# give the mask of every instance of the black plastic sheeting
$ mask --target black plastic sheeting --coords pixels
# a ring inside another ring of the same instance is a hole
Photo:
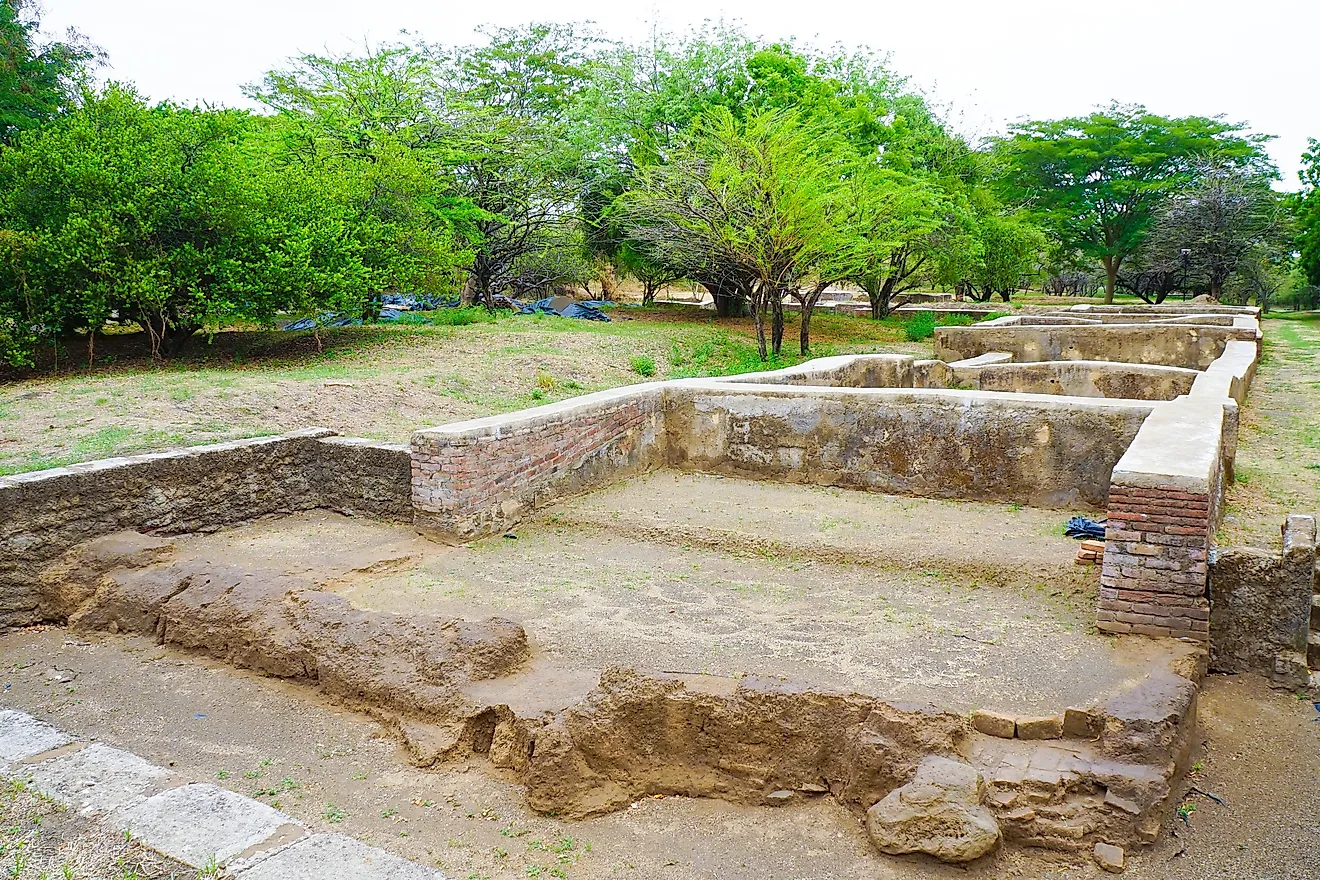
[[[1065,535],[1071,538],[1101,540],[1105,538],[1107,520],[1095,521],[1079,515],[1070,519],[1066,524]]]
[[[602,301],[564,302],[564,297],[553,297],[542,299],[527,305],[501,294],[493,298],[496,308],[509,308],[520,314],[548,314],[571,318],[610,322],[611,318],[602,309],[614,307],[613,303]],[[387,294],[380,298],[381,307],[376,320],[383,322],[392,322],[411,312],[421,312],[460,307],[460,299],[444,299],[437,297],[402,294]],[[304,318],[285,325],[282,329],[288,331],[312,330],[318,326],[327,327],[357,326],[363,323],[362,318],[326,313],[317,318]],[[554,308],[557,299],[560,305],[559,309]]]
[[[557,315],[563,317],[610,322],[611,318],[601,310],[613,306],[612,302],[596,301],[570,302],[559,309],[555,308],[554,303],[555,297],[542,299],[521,308],[518,313],[523,315],[534,314],[544,314]]]

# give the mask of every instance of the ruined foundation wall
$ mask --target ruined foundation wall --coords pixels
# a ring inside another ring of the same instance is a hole
[[[1014,363],[986,365],[978,369],[979,390],[1138,400],[1166,401],[1188,393],[1200,373],[1190,369],[1099,361],[1054,361],[1035,363]]]
[[[412,439],[412,500],[415,524],[422,533],[443,541],[463,541],[501,532],[531,510],[558,499],[652,469],[664,462],[664,383],[651,383],[601,392],[503,416],[480,419],[417,432]]]
[[[6,512],[0,524],[0,628],[38,623],[37,598],[32,572],[80,542],[127,529],[163,534],[208,531],[263,516],[320,507],[405,521],[411,518],[407,488],[408,454],[405,448],[332,437],[327,429],[308,429],[283,435],[102,460],[0,479],[0,508]]]
[[[803,364],[779,370],[721,377],[714,380],[741,384],[775,384],[801,386],[865,388],[913,388],[913,373],[914,357],[905,355],[849,355],[814,359]]]
[[[908,391],[893,389],[848,390],[794,389],[693,380],[675,388],[667,418],[669,464],[676,468],[752,478],[936,497],[1007,501],[1049,507],[1084,505],[1102,509],[1108,494],[1110,472],[1154,406],[1138,402],[938,390]]]
[[[1016,362],[1075,360],[1093,360],[1169,366],[1203,370],[1222,354],[1229,340],[1255,342],[1259,331],[1250,327],[1187,326],[1179,324],[1121,324],[1074,326],[1033,326],[995,321],[967,327],[937,327],[935,333],[936,357],[950,362],[972,358],[988,352],[1010,352]]]
[[[1257,672],[1289,687],[1305,686],[1308,677],[1306,655],[1313,592],[1316,588],[1317,533],[1315,516],[1291,515],[1282,527],[1282,553],[1271,553],[1250,548],[1233,548],[1220,551],[1208,570],[1211,607],[1211,670],[1230,673]]]

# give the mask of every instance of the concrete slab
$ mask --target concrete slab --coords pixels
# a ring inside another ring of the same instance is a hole
[[[73,740],[70,736],[26,713],[3,708],[0,712],[0,768],[6,768],[21,761],[70,744]]]
[[[64,755],[33,765],[30,771],[37,788],[48,795],[63,801],[84,815],[98,815],[128,806],[146,799],[154,787],[170,776],[170,771],[152,764],[137,756],[96,742],[75,753]]]
[[[282,826],[298,824],[294,819],[264,804],[210,784],[191,784],[161,793],[118,813],[115,818],[139,840],[162,854],[197,868],[205,867],[213,858],[216,864],[223,865],[238,855],[269,840]]]
[[[330,878],[352,878],[356,880],[447,880],[440,872],[405,860],[342,835],[325,834],[305,838],[237,874],[238,880],[326,880]]]

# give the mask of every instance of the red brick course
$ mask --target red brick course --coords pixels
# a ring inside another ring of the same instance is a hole
[[[1209,640],[1209,602],[1207,596],[1207,560],[1210,542],[1212,505],[1209,495],[1188,492],[1173,486],[1150,488],[1113,485],[1110,492],[1106,544],[1096,625],[1101,631]]]

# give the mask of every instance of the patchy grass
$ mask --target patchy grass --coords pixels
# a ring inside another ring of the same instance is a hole
[[[189,868],[151,852],[127,835],[70,811],[57,802],[40,794],[21,780],[10,779],[0,783],[0,875],[11,880],[149,880],[190,880],[199,875]]]
[[[446,318],[421,323],[323,329],[319,348],[311,332],[232,331],[199,338],[181,359],[158,363],[144,356],[135,334],[113,334],[98,342],[98,359],[90,368],[61,359],[61,370],[38,376],[12,377],[0,389],[0,476],[128,453],[265,435],[313,425],[382,440],[405,441],[416,428],[500,413],[651,378],[725,375],[791,365],[807,359],[797,353],[796,323],[790,315],[783,355],[766,364],[758,360],[751,319],[723,319],[693,306],[660,305],[612,309],[610,323],[545,316],[491,316],[483,310],[445,310]],[[813,357],[849,352],[894,351],[929,357],[929,344],[903,342],[901,322],[818,314],[813,320]]]
[[[1288,513],[1316,512],[1320,507],[1320,313],[1276,313],[1264,321],[1264,355],[1241,419],[1241,431],[1236,462],[1237,476],[1228,493],[1225,519],[1218,538],[1221,545],[1243,544],[1277,550],[1280,526]]]

